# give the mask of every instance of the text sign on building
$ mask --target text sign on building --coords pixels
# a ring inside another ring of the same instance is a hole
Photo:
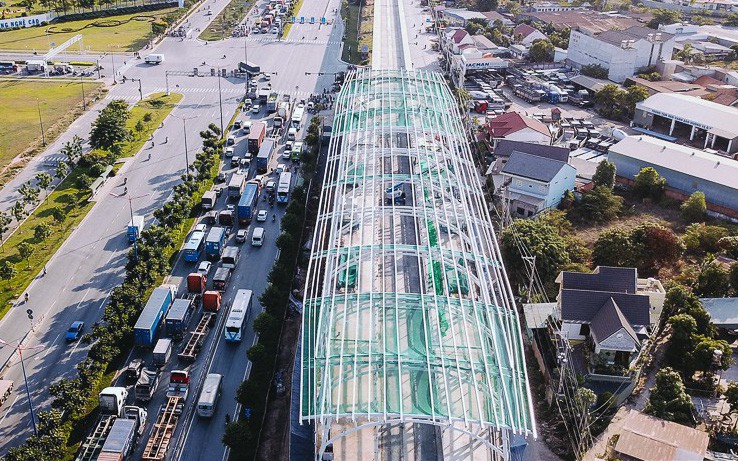
[[[508,68],[508,62],[500,59],[495,58],[493,59],[474,61],[465,62],[464,67],[467,70],[503,68]]]
[[[51,19],[51,15],[47,13],[44,14],[0,20],[0,29],[6,29],[18,27],[32,27],[41,25],[42,22],[47,22]]]
[[[700,128],[704,130],[710,130],[712,127],[690,120],[660,111],[655,109],[647,108],[647,112],[670,119],[675,120],[682,123]]]

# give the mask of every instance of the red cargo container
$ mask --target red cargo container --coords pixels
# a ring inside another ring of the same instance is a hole
[[[220,307],[221,299],[221,293],[218,291],[206,291],[203,295],[203,310],[210,312],[218,312]]]

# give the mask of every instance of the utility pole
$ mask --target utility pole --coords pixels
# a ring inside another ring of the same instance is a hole
[[[87,111],[86,110],[86,104],[84,88],[84,80],[82,76],[80,76],[80,80],[81,84],[82,94],[83,110]]]
[[[184,148],[185,152],[185,157],[186,163],[185,174],[187,175],[189,171],[188,149],[187,142],[187,136],[186,121],[192,119],[196,118],[196,116],[186,117],[181,117],[174,114],[170,114],[174,117],[179,119],[183,121]]]
[[[142,89],[142,84],[141,79],[134,79],[132,78],[129,80],[133,81],[138,82],[139,86],[140,101],[141,100],[143,100]]]
[[[7,346],[11,346],[15,348],[19,355],[23,374],[26,393],[34,435],[38,434],[34,410],[28,385],[27,375],[25,370],[24,361],[22,353],[23,350],[39,350],[44,349],[45,346],[41,345],[30,347],[22,347],[20,342],[14,346],[4,340],[0,339],[0,344]],[[32,312],[29,308],[27,311],[29,317],[32,321]]]
[[[42,118],[41,115],[39,98],[36,98],[38,115],[39,119],[40,126],[42,138],[42,146],[46,146],[45,136]]]

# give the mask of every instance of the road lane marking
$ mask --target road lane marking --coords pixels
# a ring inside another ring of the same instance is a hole
[[[15,403],[17,402],[20,397],[20,395],[17,395],[13,402],[8,407],[5,413],[0,421],[0,426],[2,425],[7,415],[10,411]]]

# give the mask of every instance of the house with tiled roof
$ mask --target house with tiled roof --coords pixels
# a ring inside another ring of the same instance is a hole
[[[536,119],[514,112],[509,112],[493,118],[487,123],[487,136],[488,140],[494,147],[499,140],[503,139],[540,144],[551,144],[551,133],[547,126],[542,122]]]
[[[558,206],[565,192],[575,189],[576,169],[564,161],[534,155],[518,151],[513,151],[501,171],[505,188],[504,196],[510,203],[509,208],[512,214],[521,217],[532,217],[545,210],[551,209]]]
[[[529,25],[530,24],[521,23],[514,29],[513,33],[513,37],[516,43],[519,43],[529,47],[533,42],[537,40],[546,40],[548,37],[537,29]]]
[[[630,268],[599,266],[592,273],[562,272],[557,279],[560,287],[556,312],[560,325],[560,336],[570,343],[585,343],[590,353],[590,366],[616,366],[628,368],[640,353],[643,341],[650,336],[652,325],[658,320],[658,315],[652,315],[652,311],[662,308],[664,289],[658,281],[649,278],[645,285],[637,278],[637,269]]]

